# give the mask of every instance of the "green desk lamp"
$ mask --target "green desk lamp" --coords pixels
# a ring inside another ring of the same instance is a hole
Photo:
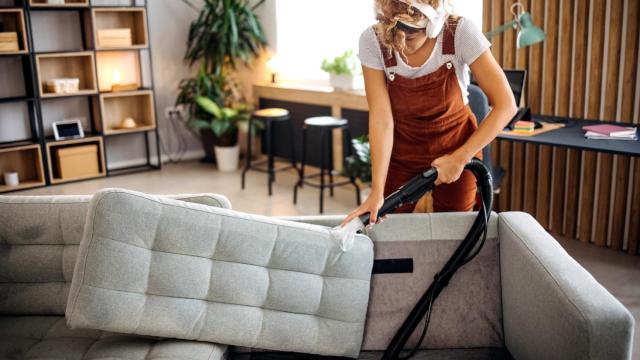
[[[485,36],[489,39],[511,28],[518,29],[517,44],[517,48],[522,48],[544,41],[545,37],[545,34],[543,30],[533,24],[531,14],[525,11],[524,6],[519,2],[512,5],[511,11],[515,18],[515,19],[489,32],[485,33]]]

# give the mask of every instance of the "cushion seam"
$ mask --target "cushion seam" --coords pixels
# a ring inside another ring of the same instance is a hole
[[[155,250],[128,243],[101,235],[97,236],[102,239],[133,247],[140,249],[146,250],[152,252],[156,252],[169,255],[173,255],[184,256],[208,260],[212,261],[258,267],[263,268],[270,270],[274,270],[281,271],[298,273],[318,276],[320,277],[333,278],[357,281],[365,282],[369,283],[371,281],[368,279],[363,279],[346,277],[326,275],[321,274],[295,270],[278,268],[254,264],[247,263],[239,261],[222,260],[205,257],[201,256],[186,254],[169,252],[160,250]]]
[[[307,316],[316,317],[333,321],[349,324],[362,324],[362,321],[350,321],[340,320],[317,314],[302,313],[269,308],[256,306],[233,303],[229,303],[221,301],[210,301],[205,299],[189,298],[182,297],[178,296],[166,295],[160,295],[140,293],[133,291],[113,289],[84,284],[84,286],[96,289],[111,291],[130,294],[140,295],[146,298],[148,294],[149,295],[157,297],[165,297],[175,299],[180,299],[197,301],[201,301],[207,303],[212,303],[217,304],[239,306],[284,313]]]

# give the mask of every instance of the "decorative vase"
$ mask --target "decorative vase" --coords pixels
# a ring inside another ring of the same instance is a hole
[[[223,146],[215,146],[214,149],[218,170],[224,172],[232,172],[238,169],[240,149],[239,145],[229,147]]]
[[[6,186],[18,186],[19,184],[19,176],[17,172],[8,172],[4,173],[4,182]]]
[[[331,73],[330,76],[330,82],[331,86],[338,90],[346,91],[354,89],[354,83],[355,77],[352,75],[338,75]]]

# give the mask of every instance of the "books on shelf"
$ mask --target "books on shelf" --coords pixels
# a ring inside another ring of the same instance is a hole
[[[605,124],[596,125],[584,126],[583,129],[585,132],[585,138],[590,139],[624,140],[636,140],[638,139],[636,127],[627,127],[616,125]]]

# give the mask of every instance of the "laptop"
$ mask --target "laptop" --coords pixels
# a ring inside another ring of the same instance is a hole
[[[527,70],[503,70],[505,74],[508,81],[510,87],[513,93],[517,106],[520,106],[522,97],[526,84],[526,80]],[[471,83],[479,87],[479,85],[472,74],[471,77]]]
[[[527,76],[527,71],[525,70],[507,69],[509,70],[503,70],[513,94],[516,104],[519,108],[518,112],[506,127],[512,129],[516,121],[521,120],[530,120],[530,110],[526,107],[522,108],[520,107],[522,99],[526,84]],[[472,75],[471,84],[478,85]],[[536,129],[541,127],[541,124],[536,124]]]

